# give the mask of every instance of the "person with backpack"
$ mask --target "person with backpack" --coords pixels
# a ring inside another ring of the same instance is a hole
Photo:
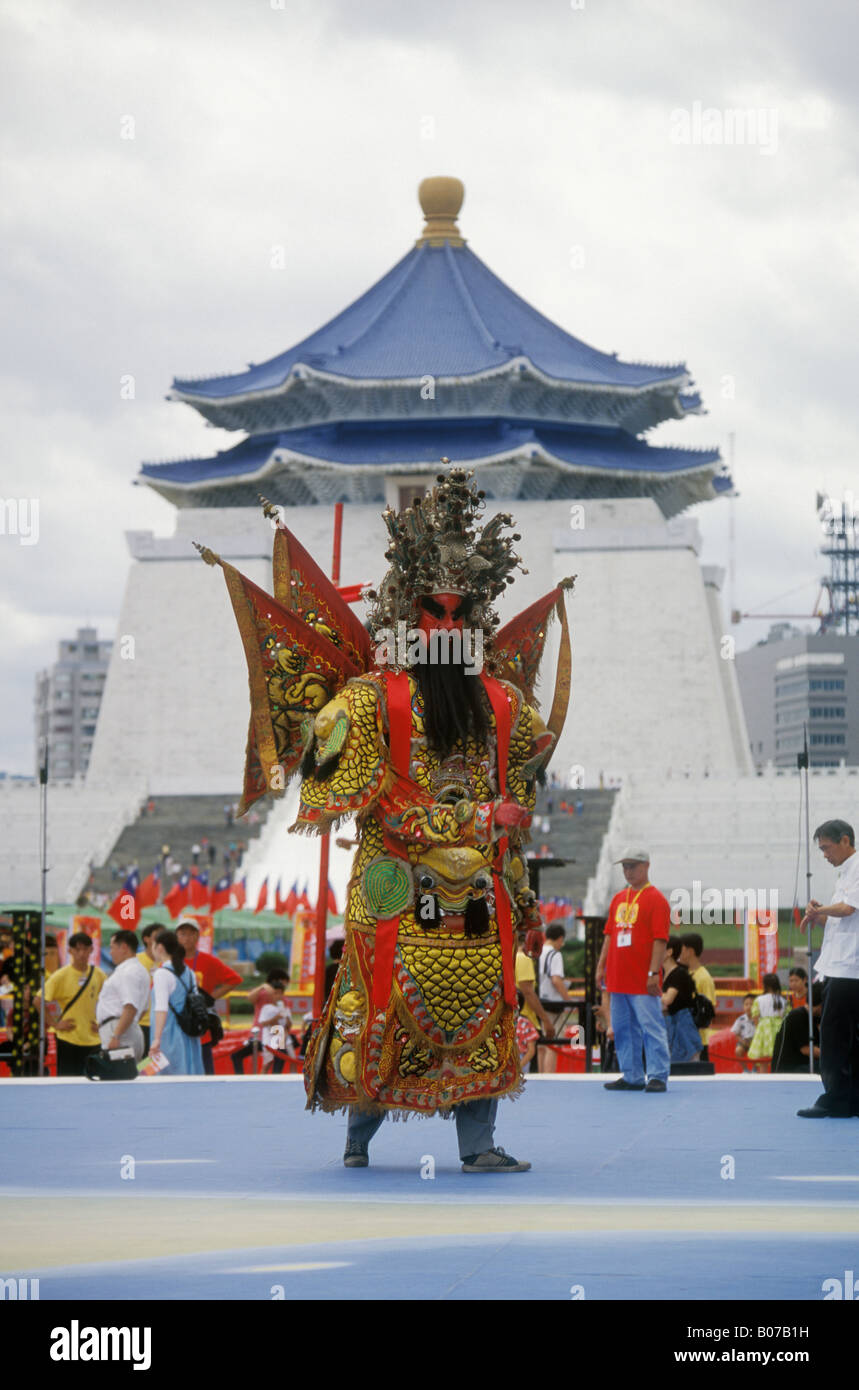
[[[697,996],[694,983],[687,968],[678,961],[683,945],[678,937],[671,936],[667,943],[663,965],[662,1008],[665,1019],[671,1062],[683,1063],[699,1060],[702,1045],[701,1037],[694,1018],[694,1007]]]
[[[680,939],[682,948],[679,956],[680,963],[686,966],[692,978],[698,999],[695,1009],[695,1020],[702,1040],[701,1060],[708,1060],[708,1044],[711,1032],[710,1025],[715,1017],[717,998],[714,981],[709,971],[702,963],[703,947],[703,939],[699,933],[691,932],[683,935]],[[709,1012],[709,1019],[704,1018]],[[705,999],[709,1005],[707,1010]]]
[[[223,1026],[214,1008],[215,1002],[242,984],[242,976],[213,954],[199,950],[200,927],[192,918],[182,918],[176,923],[175,933],[185,953],[185,962],[192,971],[200,991],[210,1011],[212,1027],[203,1034],[201,1041],[204,1071],[210,1075],[214,1074],[214,1047],[223,1039]]]
[[[200,1014],[194,995],[202,1007],[203,1015],[207,1012],[205,1003],[198,989],[193,972],[185,963],[183,948],[174,930],[163,929],[154,937],[153,954],[158,967],[153,976],[152,1030],[149,1054],[156,1062],[166,1058],[167,1066],[162,1069],[171,1075],[204,1075],[200,1035],[185,1030],[205,1026],[203,1017],[193,1019],[194,1013]]]

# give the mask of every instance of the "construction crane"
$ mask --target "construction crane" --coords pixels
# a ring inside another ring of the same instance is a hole
[[[828,540],[819,553],[830,561],[829,574],[823,578],[812,613],[742,612],[734,608],[731,613],[731,622],[735,625],[742,621],[761,619],[772,621],[819,621],[819,634],[841,630],[846,635],[859,631],[859,519],[851,493],[844,502],[818,492],[816,503],[818,519]],[[804,584],[778,597],[786,597],[802,588]],[[824,594],[828,600],[828,609],[823,608]]]

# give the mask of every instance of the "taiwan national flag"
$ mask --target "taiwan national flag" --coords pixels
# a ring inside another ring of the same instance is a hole
[[[189,870],[183,870],[178,880],[164,897],[163,904],[167,909],[171,917],[175,920],[185,909],[189,903],[191,875]]]
[[[287,906],[288,898],[281,898],[281,892],[280,894],[281,884],[279,879],[275,894],[275,905],[274,910],[277,915],[285,915]]]
[[[197,908],[206,906],[210,899],[209,881],[208,870],[203,870],[198,874],[192,873],[190,884],[190,905]]]
[[[268,880],[266,876],[261,885],[258,896],[257,904],[254,910],[255,914],[265,910],[268,898]]]
[[[305,885],[296,903],[296,907],[302,907],[309,911],[312,911],[312,905],[308,896],[308,885],[305,881]]]
[[[157,904],[160,896],[160,868],[156,867],[141,883],[138,895],[138,905],[141,910]]]
[[[299,902],[297,888],[297,882],[294,882],[285,901],[284,912],[289,918],[293,918]]]
[[[216,882],[213,893],[211,910],[213,914],[224,908],[229,906],[232,888],[230,875],[226,874]]]
[[[108,909],[107,914],[113,918],[121,928],[132,930],[136,928],[140,914],[139,894],[140,890],[140,880],[138,871],[134,869],[128,876],[122,888]]]
[[[245,906],[246,900],[246,891],[247,887],[246,878],[244,878],[239,882],[237,882],[232,885],[230,901],[230,907],[234,910],[240,910]]]

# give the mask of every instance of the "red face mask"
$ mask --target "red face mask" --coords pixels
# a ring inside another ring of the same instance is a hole
[[[428,636],[438,630],[453,630],[462,631],[463,621],[462,611],[465,601],[462,595],[449,593],[437,593],[421,600],[421,612],[417,629]]]

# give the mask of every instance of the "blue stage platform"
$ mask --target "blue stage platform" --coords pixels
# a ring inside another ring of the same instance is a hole
[[[4,1082],[0,1086],[4,1155],[0,1201],[2,1275],[39,1279],[39,1298],[67,1301],[102,1298],[243,1299],[560,1299],[821,1300],[824,1282],[859,1267],[859,1120],[802,1121],[794,1112],[820,1092],[809,1079],[739,1078],[673,1079],[667,1095],[606,1094],[599,1078],[561,1077],[530,1080],[522,1099],[501,1105],[496,1141],[535,1165],[526,1175],[462,1175],[452,1125],[439,1119],[385,1124],[374,1142],[366,1171],[342,1168],[344,1118],[307,1114],[299,1078],[175,1080],[156,1079],[111,1085],[82,1082]]]

